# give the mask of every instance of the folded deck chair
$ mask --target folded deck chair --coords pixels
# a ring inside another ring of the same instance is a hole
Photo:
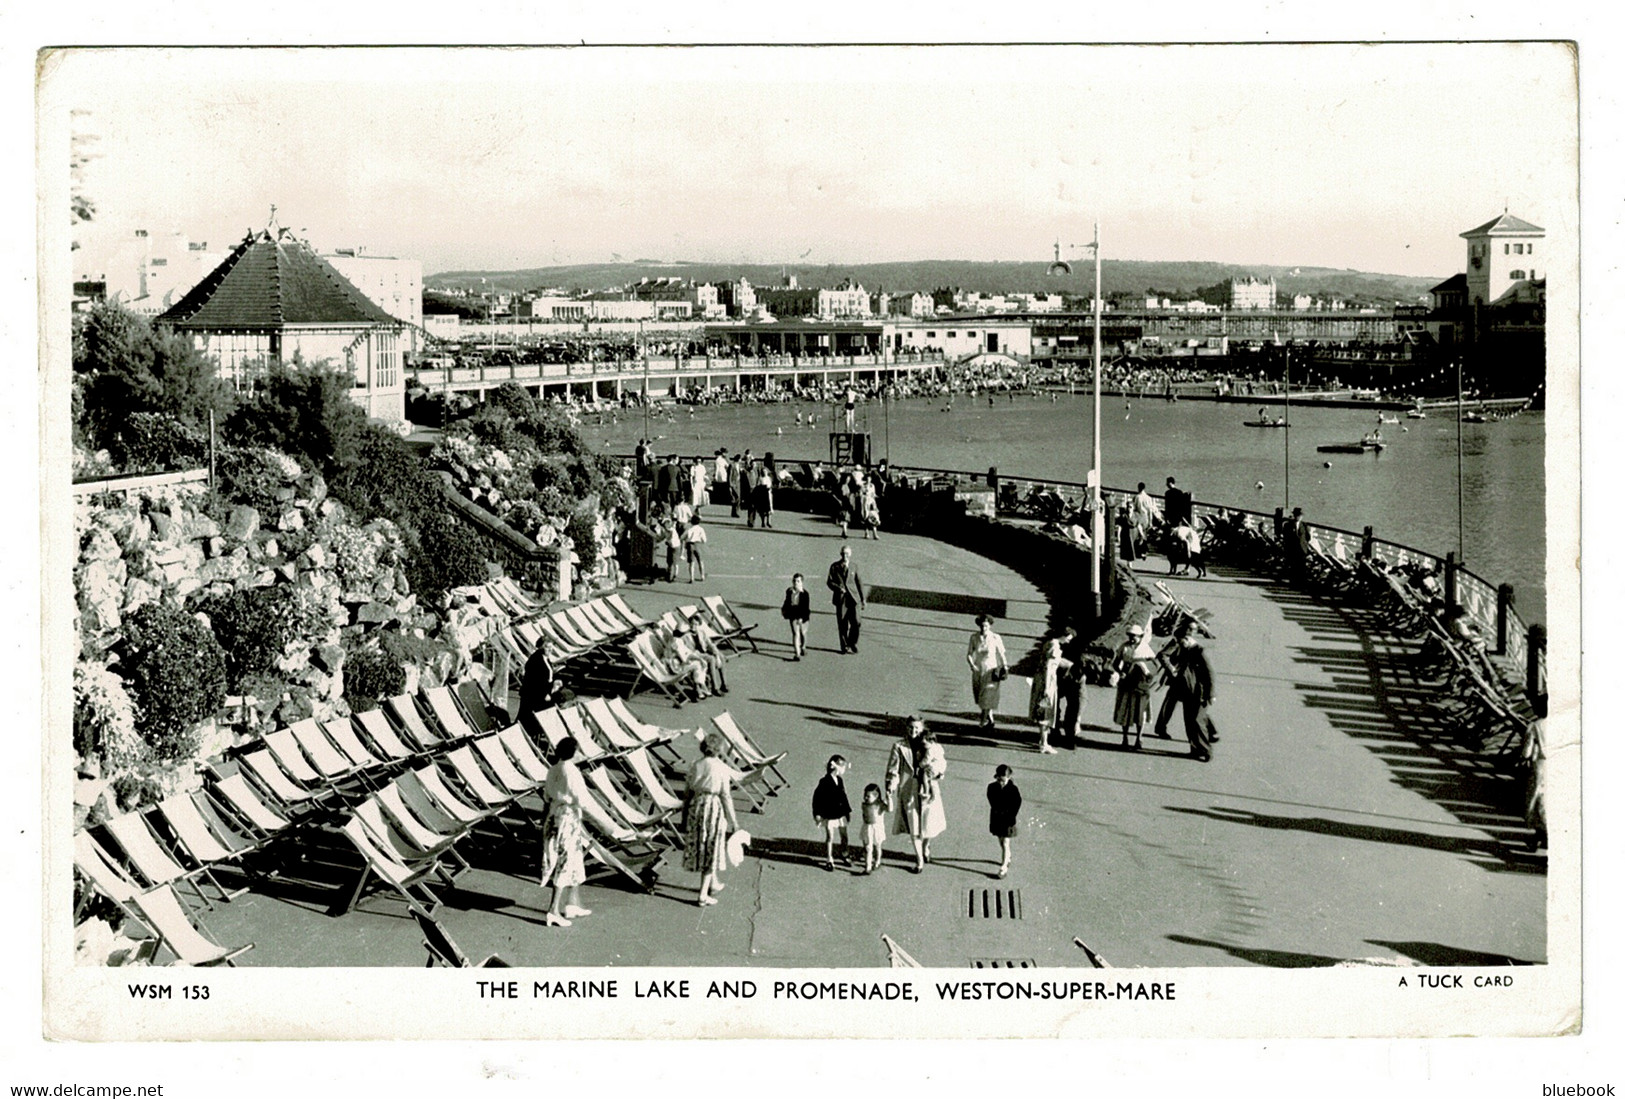
[[[737,614],[721,595],[703,596],[703,603],[721,627],[721,639],[731,642],[741,637],[750,644],[753,652],[760,652],[751,632],[760,624],[745,625]]]
[[[388,760],[395,762],[402,762],[424,754],[410,746],[399,736],[384,710],[379,707],[354,715],[356,722],[375,750]]]
[[[428,952],[427,968],[434,967],[436,963],[453,968],[512,968],[501,957],[493,953],[477,964],[473,963],[444,929],[433,917],[419,909],[413,907],[412,914],[416,919],[423,937],[423,944]]]
[[[429,727],[417,705],[413,696],[408,694],[401,694],[385,700],[384,708],[408,741],[416,745],[419,750],[431,753],[440,751],[444,745],[443,739]]]
[[[193,922],[170,887],[161,886],[130,899],[131,905],[139,919],[175,957],[176,964],[191,966],[234,965],[234,959],[253,947],[253,942],[234,948],[222,947],[204,934]]]
[[[429,860],[411,865],[402,862],[376,841],[358,817],[350,816],[339,829],[361,855],[364,864],[354,888],[329,912],[333,915],[342,915],[354,909],[368,881],[375,876],[398,891],[406,900],[409,906],[424,906],[427,897],[426,910],[431,914],[441,903],[423,881],[438,868],[438,860]],[[424,896],[414,895],[413,889],[419,890]]]
[[[443,685],[422,691],[422,698],[428,703],[431,713],[440,726],[447,740],[453,742],[471,739],[479,734],[466,717],[450,688]]]
[[[385,761],[368,749],[362,741],[352,720],[348,718],[336,718],[322,723],[322,730],[354,766],[358,774],[377,770],[383,767]]]
[[[650,624],[648,620],[631,608],[620,593],[613,593],[605,597],[606,603],[627,622],[631,625],[638,628],[646,627]]]
[[[291,820],[263,800],[240,772],[216,780],[207,790],[209,797],[249,828],[263,842],[280,833],[290,826]]]
[[[725,711],[712,719],[712,723],[718,730],[742,762],[753,768],[762,768],[771,772],[778,780],[780,787],[787,786],[789,782],[776,766],[788,753],[782,752],[769,756],[746,734],[729,712]]]
[[[129,863],[146,882],[147,886],[173,885],[184,881],[194,890],[207,907],[212,909],[213,905],[196,880],[206,876],[226,901],[234,895],[223,888],[213,877],[205,863],[189,869],[181,864],[176,854],[161,844],[143,812],[132,812],[108,820],[103,825]]]

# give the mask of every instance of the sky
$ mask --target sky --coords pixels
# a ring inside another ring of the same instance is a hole
[[[835,264],[916,259],[1047,260],[1057,239],[1077,259],[1099,220],[1105,258],[1325,266],[1440,278],[1463,268],[1462,232],[1507,209],[1561,238],[1575,236],[1576,153],[1573,62],[1565,48],[1539,44],[1233,46],[71,51],[45,66],[40,123],[94,135],[82,188],[97,203],[97,221],[78,230],[81,275],[138,227],[229,247],[271,214],[321,248],[351,246],[422,259],[425,272],[630,260]]]

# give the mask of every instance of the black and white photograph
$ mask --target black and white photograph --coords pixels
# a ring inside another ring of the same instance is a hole
[[[59,1038],[910,1036],[1553,1036],[1580,1025],[1579,70],[1569,42],[1311,44],[45,49],[38,57],[43,504],[45,1019]]]

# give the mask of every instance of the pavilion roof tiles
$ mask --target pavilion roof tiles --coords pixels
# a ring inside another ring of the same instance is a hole
[[[292,325],[398,325],[402,323],[383,310],[303,242],[281,229],[276,235],[265,231],[249,234],[225,260],[157,320],[176,328],[220,331],[276,329]]]

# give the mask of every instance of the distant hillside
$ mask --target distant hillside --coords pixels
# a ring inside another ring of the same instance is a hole
[[[449,271],[425,277],[429,289],[478,288],[484,279],[491,288],[518,292],[546,288],[595,290],[615,288],[642,278],[677,277],[711,282],[745,278],[757,286],[777,286],[786,270],[804,287],[832,287],[847,277],[871,290],[927,291],[944,286],[985,293],[1042,292],[1088,295],[1093,290],[1088,261],[1077,261],[1070,277],[1049,278],[1046,263],[924,260],[906,262],[839,265],[773,265],[633,262],[558,266],[508,271]],[[1141,292],[1153,288],[1165,294],[1189,296],[1235,276],[1275,277],[1282,294],[1309,293],[1357,299],[1411,302],[1447,276],[1417,277],[1368,273],[1345,269],[1232,264],[1211,262],[1105,260],[1101,273],[1106,294]]]

